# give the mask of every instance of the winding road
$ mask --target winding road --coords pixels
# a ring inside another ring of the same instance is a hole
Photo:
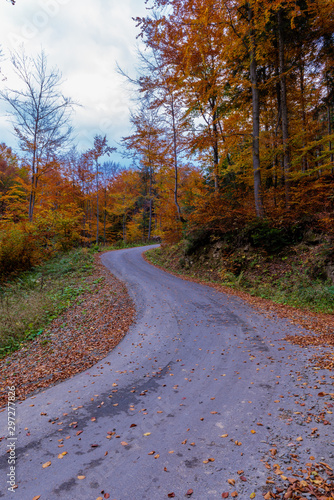
[[[300,332],[301,328],[257,312],[241,299],[218,292],[209,287],[182,280],[150,265],[142,257],[144,247],[105,253],[101,258],[104,265],[126,283],[137,308],[136,320],[123,340],[103,361],[87,371],[17,404],[16,481],[18,488],[12,492],[8,490],[8,439],[2,441],[0,498],[63,500],[108,498],[118,500],[160,500],[172,497],[182,499],[190,489],[192,500],[214,500],[222,498],[222,492],[238,492],[238,499],[248,499],[254,493],[258,499],[268,490],[268,476],[276,476],[263,465],[274,455],[270,450],[277,449],[275,460],[293,472],[297,460],[308,462],[310,455],[333,464],[334,438],[330,422],[326,425],[306,422],[307,410],[314,415],[330,404],[329,392],[333,392],[331,374],[308,365],[310,351],[283,341],[286,333]],[[7,436],[7,411],[0,413],[0,436]],[[318,427],[316,440],[311,434],[311,427]],[[317,394],[321,389],[327,395],[319,401]]]

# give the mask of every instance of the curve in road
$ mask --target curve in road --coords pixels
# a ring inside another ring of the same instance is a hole
[[[183,498],[188,490],[193,490],[192,499],[210,500],[221,498],[223,492],[237,491],[239,499],[249,498],[254,491],[259,496],[266,490],[267,470],[261,462],[273,445],[284,454],[297,449],[298,453],[323,455],[329,437],[321,436],[299,449],[300,443],[290,441],[299,433],[298,422],[284,420],[280,401],[297,391],[303,397],[301,381],[297,388],[296,373],[310,381],[315,372],[305,367],[310,352],[283,342],[283,331],[301,331],[281,320],[269,319],[255,311],[241,299],[217,292],[211,288],[182,280],[148,264],[141,255],[145,247],[112,252],[102,255],[102,262],[113,273],[126,282],[137,306],[137,318],[126,337],[105,359],[94,367],[17,405],[16,480],[18,487],[15,495],[22,500],[30,500],[39,495],[41,500],[109,498],[119,500],[164,499],[173,493],[176,498]],[[1,462],[1,498],[14,498],[8,488],[8,454],[4,453]],[[1,435],[7,435],[6,411],[0,414]],[[285,400],[284,412],[288,411],[286,404],[293,405],[292,398]],[[228,479],[235,479],[235,485],[228,483]],[[8,440],[0,443],[7,448]]]

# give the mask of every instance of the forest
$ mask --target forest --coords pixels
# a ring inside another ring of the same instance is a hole
[[[140,47],[135,76],[119,70],[135,95],[131,117],[132,133],[122,139],[122,147],[131,162],[131,167],[123,167],[112,159],[114,148],[110,147],[106,136],[96,134],[88,151],[78,151],[71,136],[70,118],[77,104],[70,98],[64,97],[60,89],[61,79],[58,69],[49,69],[46,55],[42,52],[32,59],[22,53],[13,56],[13,65],[22,85],[19,89],[6,88],[6,81],[1,82],[0,96],[12,113],[15,133],[20,143],[20,151],[16,152],[2,142],[0,146],[0,271],[2,282],[11,274],[29,268],[61,251],[80,246],[91,246],[115,242],[161,241],[169,246],[185,239],[192,242],[234,234],[247,234],[252,240],[279,248],[287,242],[296,242],[311,228],[314,233],[323,235],[330,252],[334,253],[334,33],[333,4],[331,0],[151,0],[146,18],[134,18],[139,33]]]

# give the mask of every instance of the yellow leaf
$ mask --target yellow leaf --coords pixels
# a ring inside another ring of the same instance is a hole
[[[300,435],[300,437],[298,437],[297,436],[296,441],[303,441],[303,439]]]
[[[255,430],[251,430],[251,433],[254,434],[257,432]]]
[[[144,433],[143,436],[148,436],[152,433],[148,432],[146,433]]]
[[[224,438],[228,437],[228,434],[225,434],[221,435],[222,438]]]
[[[36,496],[32,499],[35,500],[39,500],[40,499],[40,495]]]
[[[122,440],[121,445],[126,446],[129,444],[125,441],[123,441]]]
[[[227,482],[232,485],[235,485],[235,479],[228,479],[228,481]]]
[[[49,461],[45,463],[41,466],[44,468],[48,468],[47,467],[51,466],[51,461]]]
[[[160,457],[160,456],[161,455],[157,454],[153,457],[156,459]]]
[[[86,476],[82,475],[80,475],[76,477],[80,480],[85,479]]]
[[[256,497],[256,493],[254,491],[252,494],[251,492],[250,498],[253,499]]]

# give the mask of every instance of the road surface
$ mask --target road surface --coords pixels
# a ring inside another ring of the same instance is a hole
[[[184,498],[188,490],[193,490],[192,500],[213,500],[222,498],[222,492],[238,492],[238,499],[248,499],[253,492],[259,499],[269,489],[268,476],[276,476],[263,465],[273,456],[272,449],[278,450],[274,460],[293,471],[297,460],[308,461],[310,456],[333,465],[334,440],[329,412],[327,425],[305,422],[307,410],[314,414],[330,407],[331,373],[315,369],[307,361],[312,352],[282,341],[284,334],[302,331],[279,319],[270,319],[254,310],[241,299],[220,293],[209,287],[182,280],[150,265],[142,259],[143,247],[112,252],[102,255],[102,262],[113,273],[126,282],[137,308],[137,319],[124,339],[103,361],[87,371],[17,404],[17,439],[15,443],[15,478],[18,488],[10,492],[8,452],[14,441],[2,440],[0,498],[14,498],[30,500],[40,495],[40,500],[62,500],[107,498],[119,500],[163,500],[173,493],[177,499]],[[7,436],[7,409],[0,414],[0,436]],[[319,404],[319,390],[326,394]],[[311,427],[317,427],[316,436],[311,435]]]

